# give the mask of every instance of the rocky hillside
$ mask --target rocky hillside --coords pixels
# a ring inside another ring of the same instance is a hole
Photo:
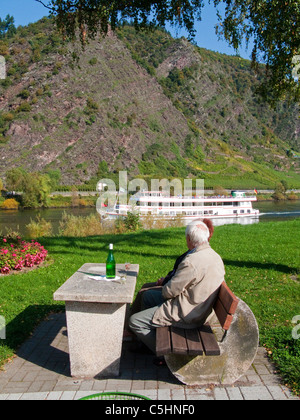
[[[34,24],[18,29],[15,37],[0,42],[0,54],[5,56],[7,64],[7,78],[0,83],[0,178],[11,168],[21,167],[30,172],[60,172],[62,184],[92,183],[100,177],[111,176],[126,168],[131,176],[182,178],[190,177],[205,178],[207,187],[220,184],[226,187],[248,187],[273,186],[279,180],[286,180],[290,187],[300,186],[299,161],[296,156],[299,151],[298,137],[300,126],[296,107],[281,103],[276,111],[271,110],[254,95],[256,80],[249,61],[215,53],[195,47],[184,39],[175,40],[165,31],[136,33],[132,27],[126,27],[116,34],[111,33],[104,39],[91,41],[83,51],[80,46],[62,42],[51,21],[46,18]]]

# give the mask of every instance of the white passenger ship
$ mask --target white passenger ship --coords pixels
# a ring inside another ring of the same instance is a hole
[[[183,219],[204,218],[218,219],[219,218],[239,218],[250,217],[259,218],[259,210],[253,209],[252,203],[258,200],[256,196],[246,196],[246,193],[242,191],[232,191],[231,196],[171,196],[159,191],[143,191],[137,193],[130,198],[130,203],[126,205],[116,203],[113,208],[102,208],[101,215],[111,218],[121,217],[125,216],[130,212],[134,212],[139,213],[141,217],[152,215],[155,217],[171,218],[180,217]]]

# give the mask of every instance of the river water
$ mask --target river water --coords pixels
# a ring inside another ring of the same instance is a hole
[[[70,209],[42,209],[38,210],[8,211],[0,210],[0,233],[6,233],[6,228],[17,231],[22,235],[26,235],[26,225],[30,223],[31,219],[34,220],[39,215],[46,220],[51,222],[53,226],[53,230],[54,234],[58,234],[60,221],[64,212],[78,216],[86,216],[97,213],[95,208],[72,208]],[[266,201],[254,203],[253,207],[260,210],[261,216],[257,219],[251,218],[247,218],[215,220],[213,225],[221,225],[231,223],[247,224],[262,223],[273,221],[288,220],[292,220],[300,217],[300,200],[296,201],[290,201],[280,202]]]

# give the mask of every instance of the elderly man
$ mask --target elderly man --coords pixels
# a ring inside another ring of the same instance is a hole
[[[143,298],[143,311],[137,313],[131,316],[129,324],[130,328],[147,347],[155,353],[156,341],[156,328],[173,325],[174,326],[184,328],[192,328],[203,325],[212,312],[213,305],[217,295],[219,288],[224,280],[225,271],[223,262],[221,258],[210,246],[208,241],[210,236],[209,228],[201,221],[196,221],[187,226],[186,233],[186,240],[189,251],[183,260],[179,265],[175,273],[169,282],[165,284],[161,290],[150,290],[145,292]]]

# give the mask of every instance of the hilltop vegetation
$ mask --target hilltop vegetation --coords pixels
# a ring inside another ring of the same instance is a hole
[[[126,26],[115,34],[109,33],[106,38],[91,41],[83,51],[80,45],[64,42],[56,31],[51,19],[46,18],[27,27],[20,27],[8,38],[0,40],[0,54],[5,56],[7,64],[7,79],[0,82],[0,177],[4,177],[8,170],[20,167],[28,172],[59,173],[62,184],[94,184],[102,177],[115,177],[119,170],[127,170],[131,177],[204,178],[206,186],[222,185],[229,188],[273,188],[278,181],[284,180],[290,188],[300,187],[299,162],[297,155],[300,151],[298,136],[300,126],[297,107],[281,103],[276,111],[270,109],[268,105],[259,102],[255,92],[257,81],[249,61],[212,52],[194,46],[185,39],[174,39],[164,30],[136,32],[132,26]]]

